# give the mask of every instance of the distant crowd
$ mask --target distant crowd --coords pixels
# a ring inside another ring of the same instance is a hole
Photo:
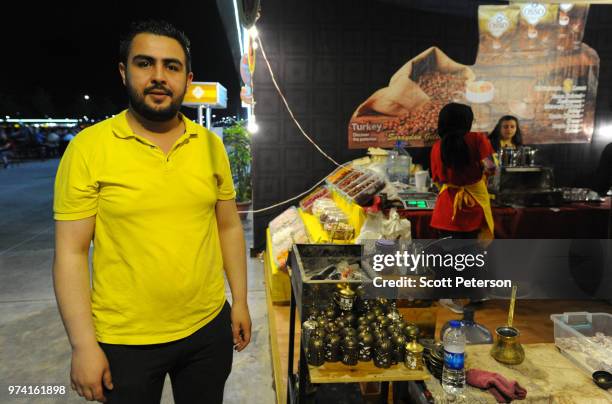
[[[82,128],[80,127],[50,127],[20,126],[18,127],[0,127],[0,162],[2,167],[6,168],[13,164],[28,160],[41,160],[61,157],[69,143]]]

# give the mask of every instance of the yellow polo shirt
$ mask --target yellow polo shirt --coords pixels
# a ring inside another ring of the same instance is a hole
[[[137,345],[164,343],[187,337],[209,322],[219,313],[225,302],[223,263],[215,213],[216,201],[233,199],[235,195],[228,159],[223,143],[216,135],[181,115],[187,129],[166,156],[161,149],[129,129],[125,112],[85,129],[72,140],[60,163],[55,181],[54,216],[56,220],[77,220],[95,215],[93,264],[92,308],[97,340],[104,343]]]

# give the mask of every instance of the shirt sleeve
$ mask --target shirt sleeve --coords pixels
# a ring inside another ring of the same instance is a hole
[[[54,190],[54,203],[53,207],[55,220],[77,220],[96,215],[98,203],[98,187],[92,176],[86,160],[84,156],[73,141],[71,142],[65,152],[61,160],[56,176]]]
[[[215,170],[217,180],[218,194],[218,200],[230,200],[235,198],[236,196],[234,185],[228,157],[224,144],[215,134],[212,134],[214,140],[213,143],[215,146],[216,165]]]
[[[486,134],[482,133],[483,134],[479,134],[478,149],[479,156],[479,160],[482,160],[494,154],[495,152],[491,143]]]

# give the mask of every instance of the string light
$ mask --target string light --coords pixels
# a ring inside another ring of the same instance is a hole
[[[267,211],[294,201],[308,194],[325,181],[329,175],[330,175],[336,170],[331,172],[316,183],[310,188],[302,193],[298,195],[279,203],[263,208],[255,210],[239,211],[239,213],[259,213]],[[350,163],[350,161],[341,165],[344,166]]]
[[[259,127],[257,123],[256,122],[255,116],[254,114],[250,116],[247,126],[247,130],[252,134],[254,134],[258,132],[259,131]]]
[[[320,153],[338,167],[347,165],[349,163],[340,164],[322,150],[304,130],[295,117],[289,105],[276,80],[270,64],[261,41],[261,39],[258,35],[256,27],[254,26],[248,30],[249,35],[254,39],[257,38],[253,42],[253,49],[261,48],[261,52],[271,77],[273,83],[287,110],[291,118],[302,134]],[[298,195],[286,200],[264,208],[253,210],[240,211],[239,213],[259,213],[267,211],[297,200],[308,194],[325,181],[332,172],[324,177],[307,190]],[[254,113],[250,115],[247,130],[251,133],[256,133],[259,128],[256,122]]]

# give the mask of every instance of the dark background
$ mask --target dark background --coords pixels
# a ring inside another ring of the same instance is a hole
[[[242,113],[239,99],[240,85],[238,73],[234,67],[226,35],[214,0],[162,2],[113,0],[93,2],[40,2],[12,1],[4,3],[0,28],[0,48],[2,64],[0,71],[0,115],[27,118],[51,117],[56,118],[78,118],[85,114],[102,118],[127,108],[127,99],[118,71],[118,52],[120,35],[127,31],[131,21],[153,18],[167,20],[185,32],[191,41],[194,81],[218,81],[228,89],[228,110],[214,110],[217,117]],[[86,104],[83,94],[87,94],[92,98]],[[195,117],[195,110],[187,108],[190,116]]]
[[[503,2],[423,0],[354,0],[332,1],[262,0],[261,18],[257,25],[277,79],[300,123],[325,151],[337,161],[343,162],[365,155],[366,150],[349,150],[347,146],[347,124],[356,107],[378,88],[385,86],[393,73],[406,62],[424,50],[435,45],[456,61],[470,66],[474,63],[478,44],[477,5]],[[278,97],[259,54],[254,86],[257,103],[256,109],[260,132],[253,139],[253,164],[254,208],[262,208],[299,194],[328,174],[335,167],[309,144],[298,131]],[[597,103],[596,126],[592,144],[567,144],[539,146],[543,158],[554,167],[557,186],[588,186],[603,146],[612,140],[609,128],[612,120],[611,103],[612,25],[612,6],[591,6],[584,41],[597,51],[601,59]],[[255,249],[264,249],[266,224],[287,206],[254,216]],[[428,156],[425,150],[409,150],[414,157]],[[608,140],[600,128],[608,124]]]
[[[347,150],[347,123],[356,106],[377,89],[385,85],[393,73],[408,60],[431,46],[437,46],[457,62],[470,65],[474,63],[477,45],[477,5],[483,1],[469,0],[262,0],[261,18],[258,23],[264,44],[281,87],[301,124],[333,159],[342,162],[364,155],[365,150]],[[96,112],[100,118],[125,109],[127,102],[117,69],[119,39],[131,21],[149,18],[164,18],[186,32],[191,41],[195,81],[220,81],[228,90],[228,110],[215,110],[217,116],[244,114],[239,99],[240,81],[215,1],[158,3],[146,1],[58,2],[35,3],[20,1],[3,4],[3,17],[0,23],[0,50],[2,54],[0,73],[0,116],[72,118]],[[303,138],[289,117],[273,87],[262,57],[258,52],[255,80],[256,111],[261,131],[253,137],[254,208],[265,207],[301,193],[330,172],[334,167]],[[558,186],[588,186],[603,146],[610,141],[600,129],[607,124],[608,138],[612,119],[611,78],[612,52],[612,5],[591,6],[584,41],[597,51],[601,59],[597,103],[596,128],[592,144],[541,146],[542,155],[554,167]],[[264,230],[269,220],[282,211],[284,207],[255,216],[255,248],[264,247]],[[413,157],[427,157],[427,150],[410,150]],[[85,93],[92,98],[87,104],[82,98]],[[194,118],[195,110],[185,109]],[[505,2],[488,0],[487,4]]]

